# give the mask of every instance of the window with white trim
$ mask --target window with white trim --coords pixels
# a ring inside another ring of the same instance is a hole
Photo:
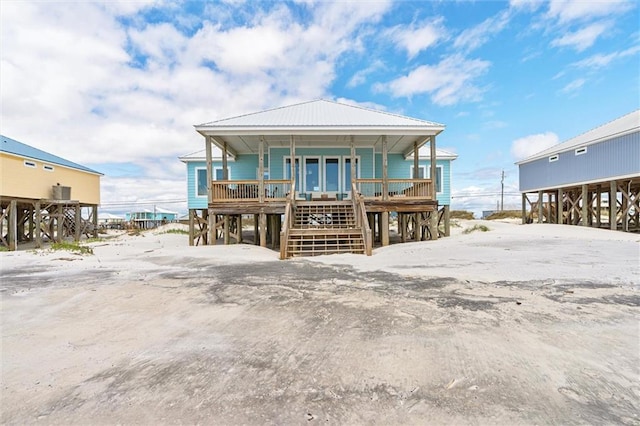
[[[442,179],[443,167],[437,164],[436,169],[436,181],[435,183],[436,193],[442,193],[442,183],[441,185]],[[423,165],[419,165],[418,174],[417,179],[421,179],[430,178],[430,166]],[[410,169],[411,173],[411,177],[413,180],[413,172],[414,168],[412,164]]]
[[[549,157],[549,162],[555,162],[559,160],[559,155],[554,155]]]
[[[47,171],[53,172],[54,170],[54,166],[46,164],[44,164],[43,167],[44,170]]]
[[[24,160],[24,163],[23,163],[25,167],[34,168],[36,168],[36,163],[32,161]]]
[[[575,150],[575,154],[576,156],[586,154],[587,152],[587,147],[580,147],[582,148],[578,148]]]
[[[427,169],[427,165],[419,165],[418,168],[418,174],[416,178],[414,172],[414,167],[412,164],[410,167],[410,179],[415,179],[413,178],[421,179],[425,179],[427,175],[426,173]]]
[[[207,197],[207,168],[195,168],[196,177],[195,184],[197,197]],[[223,169],[220,167],[215,167],[212,169],[213,175],[213,180],[223,180]]]

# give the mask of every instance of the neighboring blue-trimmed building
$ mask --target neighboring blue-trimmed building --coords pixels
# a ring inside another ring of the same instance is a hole
[[[640,231],[640,111],[637,110],[518,162],[520,190],[522,194],[523,222],[547,222],[619,229],[626,231]]]

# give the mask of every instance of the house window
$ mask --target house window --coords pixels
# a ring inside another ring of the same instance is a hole
[[[436,166],[435,185],[435,189],[436,193],[441,193],[442,191],[442,178],[443,170],[442,166]],[[429,166],[429,170],[430,172],[430,168]]]
[[[555,162],[559,160],[559,155],[554,155],[549,157],[549,162]]]
[[[441,184],[442,180],[442,166],[436,166],[436,179],[435,183],[436,193],[442,192],[442,188]],[[430,165],[428,169],[426,165],[420,165],[418,169],[418,177],[415,179],[430,179]],[[412,164],[411,169],[411,178],[414,179],[413,174],[414,168]]]
[[[196,195],[199,197],[203,197],[207,196],[207,172],[206,168],[197,168],[196,171]]]
[[[201,197],[207,197],[207,168],[196,168],[196,196]],[[215,167],[212,169],[214,180],[223,180],[223,169],[220,167]]]
[[[333,157],[324,157],[324,163],[325,191],[331,191],[335,192],[339,191],[340,177],[340,161],[339,157],[331,158]]]
[[[344,157],[344,169],[343,174],[344,178],[343,183],[343,192],[348,193],[352,190],[351,183],[351,157]],[[360,164],[359,157],[356,157],[356,179],[360,177]]]
[[[300,191],[302,182],[300,171],[300,158],[296,156],[295,161],[296,185],[296,191]],[[285,157],[284,168],[283,173],[284,179],[291,180],[291,157]]]
[[[45,164],[44,166],[43,164],[43,169],[46,171],[52,171],[50,172],[54,171],[54,166]]]
[[[427,169],[425,165],[419,165],[418,170],[418,176],[416,177],[414,173],[414,166],[412,165],[410,170],[411,170],[410,178],[412,179],[416,178],[417,179],[425,179]]]
[[[320,192],[320,159],[316,157],[308,157],[304,159],[305,186],[304,187],[306,192]]]
[[[587,147],[582,147],[575,150],[575,155],[582,155],[587,153]]]
[[[27,167],[32,168],[36,168],[36,163],[34,162],[25,160],[24,162],[24,166]]]

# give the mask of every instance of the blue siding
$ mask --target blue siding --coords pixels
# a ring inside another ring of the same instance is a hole
[[[640,175],[640,131],[596,144],[587,146],[587,153],[580,155],[575,155],[575,150],[560,153],[557,161],[550,162],[548,157],[527,163],[519,165],[520,192],[565,186],[589,182],[603,181],[617,176],[632,175]]]

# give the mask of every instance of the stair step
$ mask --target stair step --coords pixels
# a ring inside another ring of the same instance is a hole
[[[311,202],[297,202],[293,215],[292,226],[289,231],[289,237],[286,243],[288,256],[311,256],[327,254],[348,253],[365,254],[365,245],[362,234],[362,229],[357,227],[352,203],[348,201],[313,201]]]

